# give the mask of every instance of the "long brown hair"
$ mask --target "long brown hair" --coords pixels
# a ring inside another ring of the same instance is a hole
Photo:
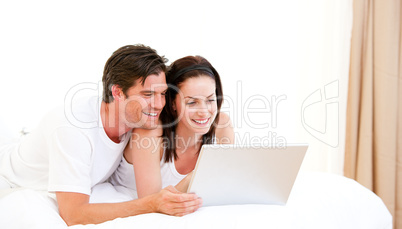
[[[211,126],[210,130],[202,136],[202,140],[201,145],[206,144],[213,144],[216,127],[219,120],[219,115],[223,100],[222,86],[219,74],[211,64],[204,58],[200,56],[187,56],[173,62],[169,67],[166,74],[166,79],[168,86],[166,97],[166,105],[162,111],[161,118],[163,125],[163,144],[165,152],[165,163],[172,160],[173,157],[176,161],[178,157],[176,151],[176,143],[175,139],[178,120],[178,113],[174,110],[172,105],[179,91],[178,89],[183,82],[190,78],[204,76],[209,76],[215,81],[217,106],[217,115]]]

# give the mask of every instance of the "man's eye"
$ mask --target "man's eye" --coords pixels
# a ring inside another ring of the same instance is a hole
[[[143,95],[146,97],[151,97],[152,95],[152,93],[144,93]]]

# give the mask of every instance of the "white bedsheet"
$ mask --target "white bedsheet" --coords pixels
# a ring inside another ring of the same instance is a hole
[[[360,228],[369,229],[392,229],[392,218],[381,199],[372,192],[354,181],[338,175],[319,173],[300,173],[295,184],[288,202],[287,206],[265,205],[236,205],[205,207],[200,208],[197,212],[183,217],[175,217],[156,213],[146,214],[125,218],[120,218],[97,225],[77,225],[68,228],[75,229],[144,228],[220,228],[274,228],[278,229],[287,228],[306,228],[329,229],[333,228],[352,229]],[[11,193],[0,199],[0,227],[9,229],[16,228],[67,228],[63,220],[59,217],[56,202],[45,193],[31,190],[23,189]],[[93,193],[92,202],[106,202],[123,201],[131,197],[120,187],[116,189],[109,184],[103,184],[96,187]]]

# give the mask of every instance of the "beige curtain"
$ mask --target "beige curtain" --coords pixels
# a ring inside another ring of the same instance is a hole
[[[345,176],[352,178],[373,191],[383,200],[394,218],[394,228],[402,229],[402,57],[401,0],[354,0],[353,19],[350,65],[347,113],[345,157]]]

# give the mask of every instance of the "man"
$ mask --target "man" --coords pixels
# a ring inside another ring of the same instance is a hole
[[[201,201],[196,195],[180,193],[174,187],[168,187],[160,192],[140,199],[119,203],[105,203],[95,204],[89,203],[92,187],[107,180],[110,175],[115,171],[121,159],[122,153],[129,139],[129,132],[134,128],[156,128],[160,113],[165,104],[164,95],[167,89],[165,74],[165,59],[157,54],[155,50],[142,45],[131,45],[122,47],[113,53],[105,65],[103,76],[103,97],[100,106],[97,98],[89,98],[73,103],[72,110],[57,109],[47,115],[36,130],[26,136],[22,142],[12,150],[0,152],[0,176],[9,183],[10,187],[25,187],[48,191],[55,194],[58,203],[60,215],[68,225],[99,223],[119,217],[126,217],[144,213],[157,212],[173,215],[181,216],[192,212],[199,208]],[[84,125],[89,123],[99,123],[95,126]]]

